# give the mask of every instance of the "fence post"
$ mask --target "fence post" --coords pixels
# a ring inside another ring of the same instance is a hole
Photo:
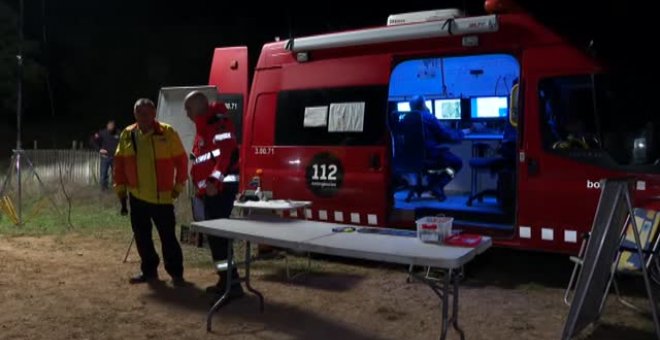
[[[33,149],[35,150],[39,149],[38,148],[37,140],[34,140],[33,143]]]

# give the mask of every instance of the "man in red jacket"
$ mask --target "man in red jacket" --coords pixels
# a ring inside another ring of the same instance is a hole
[[[202,92],[194,91],[187,95],[184,104],[187,115],[196,125],[196,134],[192,151],[194,159],[190,175],[197,190],[197,197],[202,199],[204,206],[204,220],[226,218],[230,216],[238,189],[238,159],[239,155],[234,127],[233,123],[226,114],[227,110],[224,104],[217,102],[209,103],[207,98]],[[216,266],[226,263],[228,249],[231,245],[229,240],[208,235],[208,240],[213,260]],[[221,295],[225,291],[228,273],[224,271],[218,271],[219,280],[216,285],[207,288],[207,292]],[[232,271],[232,285],[229,298],[236,298],[244,295],[235,266]]]

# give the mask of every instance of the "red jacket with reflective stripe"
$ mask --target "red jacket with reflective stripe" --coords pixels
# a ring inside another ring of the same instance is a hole
[[[191,176],[199,196],[203,196],[207,185],[214,185],[221,190],[223,181],[235,181],[227,175],[238,175],[238,150],[234,125],[230,118],[226,114],[227,110],[223,102],[214,102],[209,105],[208,112],[195,118],[196,132],[192,150],[194,158],[192,161]]]

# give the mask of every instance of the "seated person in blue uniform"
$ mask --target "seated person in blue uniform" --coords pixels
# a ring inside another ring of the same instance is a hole
[[[429,110],[425,104],[425,98],[422,96],[416,96],[410,102],[411,111],[418,111],[421,115],[424,128],[425,146],[425,153],[427,160],[431,163],[434,169],[443,170],[439,173],[430,174],[428,179],[432,194],[440,201],[444,201],[447,198],[444,192],[444,188],[462,168],[463,164],[461,159],[449,151],[447,144],[454,144],[460,142],[464,137],[463,131],[445,128],[440,122]]]

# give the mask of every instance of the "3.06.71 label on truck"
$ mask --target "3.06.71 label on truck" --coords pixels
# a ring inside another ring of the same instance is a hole
[[[257,155],[274,155],[274,147],[270,146],[253,146],[254,154]]]
[[[330,197],[336,194],[339,190],[343,182],[344,170],[340,160],[330,153],[324,152],[314,156],[306,168],[306,179],[308,187],[314,194],[323,197]]]

